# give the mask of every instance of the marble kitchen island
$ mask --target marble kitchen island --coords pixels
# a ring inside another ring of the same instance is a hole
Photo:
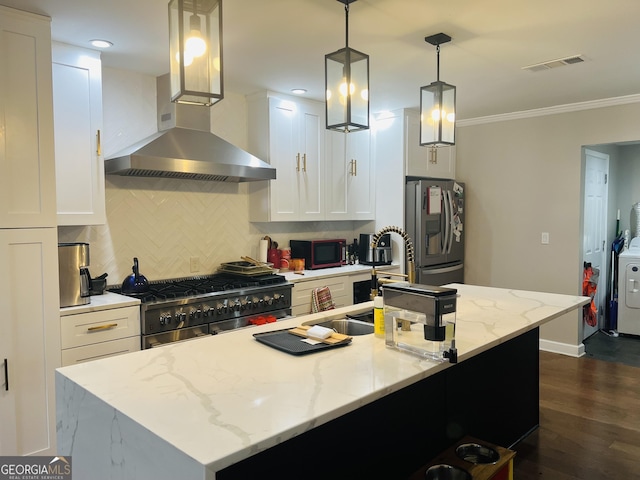
[[[538,327],[588,302],[586,297],[530,292],[455,284],[459,292],[456,336],[459,364],[431,362],[385,347],[384,340],[370,335],[356,336],[348,346],[302,356],[292,356],[261,344],[252,337],[254,333],[294,327],[304,323],[371,308],[372,302],[287,320],[58,369],[56,383],[58,455],[71,456],[75,479],[148,479],[281,478],[339,478],[379,474],[375,478],[403,478],[454,441],[467,434],[507,447],[537,426],[538,384]]]

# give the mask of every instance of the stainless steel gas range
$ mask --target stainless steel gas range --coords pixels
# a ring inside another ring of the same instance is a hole
[[[131,295],[141,300],[141,330],[142,334],[141,347],[145,349],[163,345],[168,343],[185,340],[257,324],[275,321],[291,315],[291,290],[293,285],[287,282],[284,276],[273,274],[250,276],[218,273],[213,275],[154,281],[149,283],[149,291],[143,294]],[[123,294],[119,288],[109,288],[110,291]]]

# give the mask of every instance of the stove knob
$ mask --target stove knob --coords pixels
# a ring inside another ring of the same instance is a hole
[[[212,310],[210,307],[206,306],[203,307],[202,316],[205,317],[209,317],[211,311],[212,314]]]
[[[260,305],[261,307],[262,302],[259,298],[255,297],[253,297],[252,300],[252,305],[254,309],[257,309]]]
[[[182,322],[186,320],[186,313],[182,312],[179,312],[175,314],[176,323]]]
[[[226,313],[228,308],[227,306],[227,302],[225,299],[224,303],[218,302],[216,305],[216,311],[219,315],[223,313],[224,312]]]
[[[272,305],[273,303],[273,298],[267,295],[265,295],[264,298],[264,303],[268,305]]]
[[[251,306],[251,302],[246,299],[246,298],[240,301],[240,310],[244,311],[245,310]]]
[[[236,299],[234,304],[231,307],[231,309],[236,311],[240,311],[241,307],[241,305],[240,301]]]
[[[191,310],[190,315],[189,315],[191,319],[197,319],[202,317],[202,311],[198,309],[194,310]]]
[[[281,299],[282,300],[284,301],[284,296],[281,294],[275,293],[274,295],[274,299],[275,303],[280,303]]]
[[[159,321],[160,325],[167,325],[171,323],[171,314],[161,314],[159,317]]]

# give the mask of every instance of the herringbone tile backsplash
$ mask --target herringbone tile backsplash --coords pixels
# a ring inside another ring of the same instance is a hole
[[[134,256],[139,259],[141,273],[151,280],[181,277],[213,273],[222,262],[239,260],[244,254],[256,258],[259,240],[268,234],[282,246],[287,246],[290,238],[354,238],[354,222],[249,223],[248,218],[248,197],[246,184],[170,179],[134,178],[108,176],[106,180],[106,198],[107,224],[103,226],[75,227],[59,227],[59,242],[88,242],[90,246],[90,271],[93,277],[107,271],[109,285],[117,285],[130,274]],[[190,261],[193,256],[199,258],[200,270],[191,272]],[[359,221],[358,232],[367,230]]]

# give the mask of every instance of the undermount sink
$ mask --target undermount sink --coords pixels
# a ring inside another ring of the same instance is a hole
[[[356,336],[372,334],[374,331],[374,326],[372,323],[346,318],[340,319],[333,319],[317,324],[325,327],[334,329],[338,333],[339,333],[351,336]]]

